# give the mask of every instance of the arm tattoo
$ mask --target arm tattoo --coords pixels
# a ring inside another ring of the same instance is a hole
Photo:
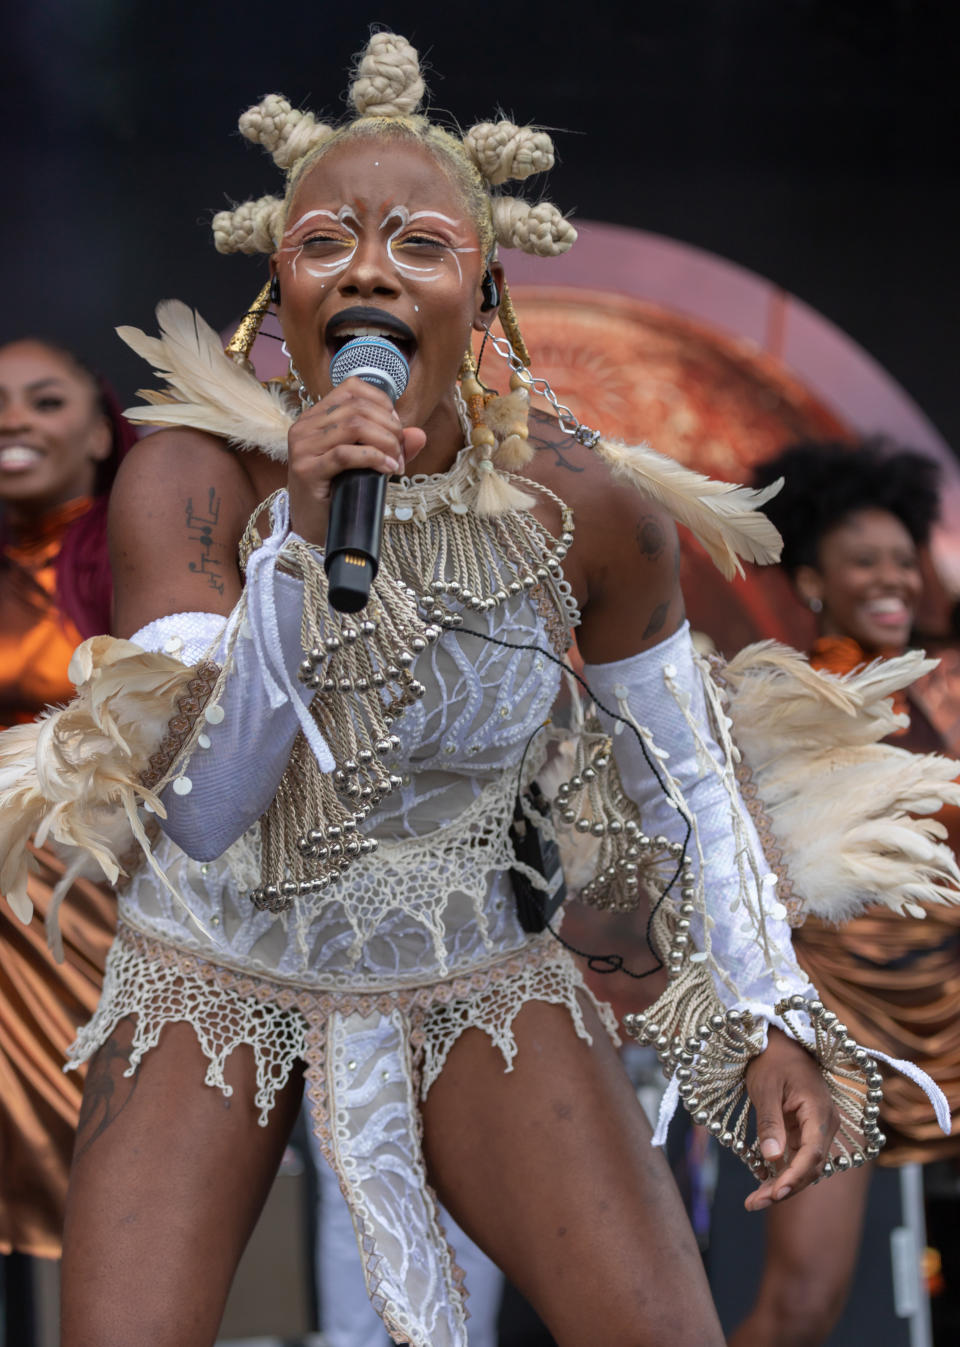
[[[651,560],[657,559],[662,553],[666,545],[666,536],[665,531],[655,516],[645,515],[640,520],[636,527],[635,536],[642,555]]]
[[[128,1063],[128,1053],[116,1036],[111,1036],[92,1059],[88,1071],[81,1103],[74,1160],[81,1158],[116,1119],[130,1101],[139,1081],[139,1072],[135,1073],[132,1078],[125,1080],[122,1074]]]
[[[195,509],[192,497],[188,499],[186,507],[186,524],[188,540],[199,547],[199,560],[189,560],[188,567],[191,572],[207,576],[209,586],[223,596],[224,583],[219,561],[211,556],[211,550],[214,544],[213,535],[214,526],[218,523],[221,501],[213,486],[208,489],[205,513]]]
[[[666,622],[671,602],[665,601],[657,606],[652,613],[643,634],[642,639],[648,639],[661,631]]]
[[[536,434],[531,436],[531,442],[537,450],[549,450],[555,454],[555,466],[574,473],[581,473],[586,469],[570,461],[563,452],[567,445],[576,446],[576,441],[562,432],[554,419],[546,416],[537,416],[531,429]]]

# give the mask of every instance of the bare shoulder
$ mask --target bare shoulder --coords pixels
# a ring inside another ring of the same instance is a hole
[[[114,631],[126,636],[157,617],[184,611],[228,612],[239,596],[241,583],[237,559],[237,546],[247,521],[258,502],[258,494],[247,468],[223,441],[203,432],[178,428],[147,435],[128,453],[111,492],[109,524],[110,553],[115,583]]]
[[[564,433],[554,418],[532,410],[529,424],[534,456],[523,473],[548,488],[574,510],[575,541],[566,562],[567,574],[584,612],[580,640],[588,659],[619,659],[668,636],[684,618],[678,578],[680,555],[676,527],[669,513],[629,483],[619,480],[605,460]],[[592,641],[597,650],[586,650]]]

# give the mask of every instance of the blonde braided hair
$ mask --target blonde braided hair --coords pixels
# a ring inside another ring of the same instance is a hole
[[[359,135],[410,137],[431,148],[459,185],[488,252],[497,244],[542,256],[555,256],[567,251],[576,239],[576,231],[562,213],[544,200],[532,203],[517,197],[494,195],[491,190],[511,180],[521,180],[549,169],[554,163],[553,143],[548,133],[505,120],[475,124],[461,137],[417,112],[426,92],[417,52],[404,37],[383,30],[373,34],[355,67],[348,97],[357,115],[338,128],[317,120],[312,113],[294,109],[284,96],[271,93],[240,116],[239,128],[244,137],[264,147],[287,176],[282,212],[276,209],[277,197],[266,197],[217,213],[213,223],[218,251],[273,252],[278,244],[293,193],[303,175],[331,146]]]
[[[263,146],[286,176],[285,197],[268,196],[219,212],[212,221],[218,252],[273,253],[280,244],[292,201],[303,175],[336,144],[359,137],[408,138],[427,147],[455,183],[476,226],[483,254],[492,263],[498,245],[543,257],[559,256],[576,242],[576,229],[556,207],[542,199],[534,202],[495,191],[505,183],[545,172],[554,165],[553,143],[547,132],[505,120],[479,122],[462,135],[431,121],[419,109],[426,92],[417,52],[405,38],[386,30],[374,33],[355,64],[348,97],[357,115],[338,127],[317,120],[312,113],[295,109],[284,96],[271,93],[240,116],[239,129],[246,139]],[[479,482],[475,509],[492,515],[529,501],[503,476],[529,461],[527,418],[530,396],[514,374],[509,395],[499,399],[480,386],[471,351],[466,352],[461,373],[461,387],[470,415]],[[505,334],[525,365],[530,360],[505,286],[498,311]],[[231,345],[231,354],[243,360],[257,331],[254,322]]]

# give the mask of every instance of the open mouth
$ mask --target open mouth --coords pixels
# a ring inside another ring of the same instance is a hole
[[[872,600],[866,606],[866,611],[871,618],[882,625],[897,625],[909,622],[912,617],[911,610],[903,599],[894,597]]]
[[[394,344],[409,363],[415,355],[417,347],[417,339],[411,328],[401,320],[387,312],[373,307],[357,306],[341,312],[329,320],[325,332],[325,342],[331,360],[348,341],[366,338],[379,338]]]
[[[42,461],[44,456],[42,452],[30,446],[22,445],[8,445],[0,449],[0,471],[7,472],[17,472],[26,471]]]

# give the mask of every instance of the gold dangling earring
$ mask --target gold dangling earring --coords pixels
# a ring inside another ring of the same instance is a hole
[[[468,346],[463,358],[458,375],[460,390],[466,405],[471,424],[474,428],[482,423],[485,402],[483,389],[477,377],[477,367],[471,344]]]
[[[249,354],[270,306],[271,282],[267,281],[263,286],[250,310],[245,314],[233,335],[225,347],[225,354],[250,372],[255,373]]]

